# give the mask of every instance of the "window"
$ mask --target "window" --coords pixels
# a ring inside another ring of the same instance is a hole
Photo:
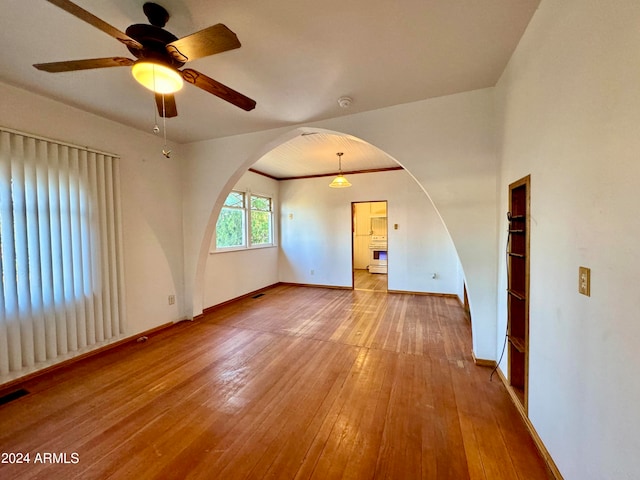
[[[242,247],[246,245],[246,220],[245,193],[233,191],[227,196],[217,222],[216,229],[216,248]]]
[[[110,339],[119,337],[124,331],[123,304],[121,277],[122,268],[118,170],[118,158],[112,156],[0,129],[0,326],[0,376],[47,361],[57,361],[70,353],[90,348]]]
[[[273,201],[271,197],[263,195],[256,195],[249,192],[232,191],[226,198],[216,224],[216,249],[223,249],[254,248],[273,245]]]
[[[262,196],[251,195],[251,245],[267,245],[272,244],[272,202],[271,198]]]

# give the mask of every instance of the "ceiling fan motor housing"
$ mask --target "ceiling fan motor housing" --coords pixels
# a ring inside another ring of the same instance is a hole
[[[166,45],[179,39],[171,33],[158,26],[145,24],[135,24],[128,27],[125,33],[143,46],[143,49],[127,46],[130,52],[140,60],[150,60],[157,61],[176,68],[182,67],[185,63],[175,59],[173,56],[169,55],[166,49]]]

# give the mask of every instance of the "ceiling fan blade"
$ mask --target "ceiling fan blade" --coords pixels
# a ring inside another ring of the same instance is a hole
[[[256,105],[255,101],[205,75],[192,69],[184,69],[181,73],[185,81],[194,85],[246,111],[254,109]]]
[[[90,69],[125,66],[132,66],[135,62],[127,57],[107,57],[109,58],[104,58],[77,60],[47,63],[35,64],[33,66],[40,70],[52,73],[56,73]]]
[[[169,118],[176,117],[178,114],[174,94],[164,94],[164,105],[163,102],[163,95],[156,93],[155,96],[156,103],[159,115],[162,117]]]
[[[166,45],[167,52],[176,60],[182,63],[240,47],[241,45],[235,33],[222,24],[217,24],[177,40]]]
[[[142,49],[143,47],[140,43],[127,35],[79,6],[68,0],[47,0],[48,2],[53,4],[82,20],[101,30],[111,36],[115,38],[127,46],[136,49]]]

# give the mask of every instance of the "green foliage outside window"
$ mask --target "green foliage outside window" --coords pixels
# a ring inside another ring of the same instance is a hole
[[[244,209],[238,209],[223,207],[216,225],[216,247],[220,248],[231,247],[237,247],[245,245],[244,232],[245,232],[244,221]]]
[[[246,247],[246,217],[247,211],[245,205],[245,193],[233,191],[227,197],[216,224],[216,248]],[[272,199],[267,197],[251,195],[250,200],[250,233],[251,245],[267,245],[273,243],[272,236]]]
[[[268,244],[272,243],[271,232],[271,221],[272,217],[271,212],[271,198],[257,196],[251,195],[251,242],[253,245]]]

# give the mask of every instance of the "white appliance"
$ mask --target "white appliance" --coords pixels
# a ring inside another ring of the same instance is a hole
[[[369,244],[370,256],[369,266],[368,269],[370,273],[374,273],[387,274],[387,235],[371,235]]]

